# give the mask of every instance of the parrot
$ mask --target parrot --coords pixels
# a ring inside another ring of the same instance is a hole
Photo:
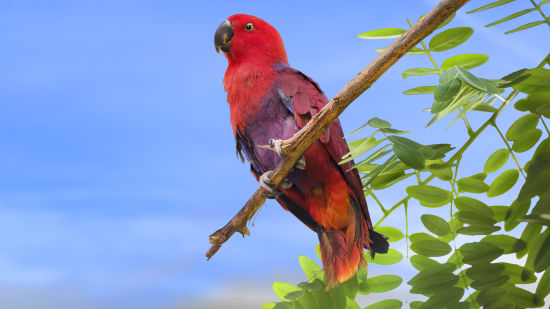
[[[245,157],[250,164],[251,172],[266,192],[266,197],[274,199],[319,236],[321,259],[328,289],[348,280],[367,264],[363,253],[366,248],[373,258],[375,253],[387,253],[389,246],[386,236],[374,231],[358,171],[352,168],[354,161],[338,164],[349,151],[340,122],[337,118],[312,146],[308,148],[282,183],[276,188],[270,179],[271,173],[281,161],[280,142],[290,137],[300,129],[329,102],[318,84],[306,75],[290,66],[281,36],[273,26],[258,17],[242,14],[235,14],[223,21],[217,29],[214,36],[215,49],[226,56],[228,64],[223,80],[230,111],[230,122],[236,142],[237,154],[243,162]]]

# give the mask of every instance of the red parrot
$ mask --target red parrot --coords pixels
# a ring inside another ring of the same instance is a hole
[[[318,84],[304,74],[289,65],[281,36],[276,29],[262,19],[250,15],[236,14],[222,22],[214,36],[216,51],[222,50],[229,62],[223,81],[230,109],[230,119],[239,155],[246,158],[250,163],[252,173],[269,193],[268,197],[275,198],[282,206],[318,234],[327,287],[332,287],[351,278],[360,267],[367,265],[362,255],[365,248],[372,253],[387,253],[388,243],[384,235],[374,232],[360,178],[356,169],[352,169],[353,161],[339,165],[343,155],[349,152],[339,120],[335,121],[308,150],[280,186],[275,189],[269,179],[270,172],[282,161],[279,153],[265,148],[269,143],[277,145],[278,141],[289,138],[308,122],[328,101]]]

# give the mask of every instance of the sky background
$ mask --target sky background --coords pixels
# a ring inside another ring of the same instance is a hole
[[[270,22],[282,35],[291,65],[315,79],[331,98],[377,55],[372,49],[386,46],[390,41],[369,41],[356,38],[360,32],[388,27],[407,27],[406,17],[414,21],[434,7],[435,1],[298,1],[208,1],[38,1],[0,1],[0,7],[0,259],[0,303],[3,308],[213,308],[218,307],[253,308],[276,299],[270,288],[273,281],[297,282],[305,279],[298,266],[297,255],[315,256],[316,235],[271,201],[261,208],[248,238],[234,237],[208,263],[203,256],[209,246],[208,235],[225,224],[236,213],[257,187],[246,166],[237,161],[222,78],[228,62],[214,51],[213,36],[218,24],[234,13],[253,14]],[[418,86],[435,84],[435,76],[401,78],[401,71],[415,67],[431,67],[427,56],[405,56],[340,116],[347,134],[375,115],[391,122],[395,128],[414,131],[407,136],[423,143],[449,143],[459,147],[466,137],[461,122],[445,130],[451,119],[444,119],[425,130],[430,115],[421,111],[432,104],[430,95],[404,96],[401,91]],[[530,6],[530,1],[522,0],[493,10],[467,16],[463,13],[488,2],[472,0],[447,27],[471,26],[476,33],[460,47],[434,56],[439,64],[447,57],[466,52],[489,54],[490,61],[472,71],[486,78],[497,78],[524,67],[535,67],[550,49],[550,28],[543,26],[507,36],[503,32],[539,17],[533,12],[512,22],[486,29],[483,25]],[[471,148],[460,169],[463,177],[479,172],[492,150],[504,147],[495,132],[489,130]],[[370,274],[393,272],[411,277],[410,267],[404,262],[391,267],[370,265]],[[391,205],[403,197],[404,188],[378,193],[384,204]],[[504,129],[520,115],[509,108],[498,120]],[[386,224],[403,228],[403,212],[395,211]],[[478,112],[469,119],[476,128],[488,115]],[[514,192],[491,201],[507,206],[513,198]],[[406,300],[406,285],[389,295]],[[410,209],[414,219],[427,210],[413,204]],[[417,220],[411,220],[411,231],[420,230]],[[371,205],[375,222],[381,213]],[[393,245],[403,251],[403,241]]]

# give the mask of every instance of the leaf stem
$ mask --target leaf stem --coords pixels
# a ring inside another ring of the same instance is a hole
[[[409,257],[409,231],[408,212],[408,202],[405,201],[404,203],[404,207],[406,226],[406,248],[406,254],[407,260]]]
[[[515,155],[513,151],[505,137],[496,124],[496,122],[495,121],[492,125],[497,131],[505,144],[509,152],[516,164],[523,177],[526,178],[526,176]]]
[[[371,188],[369,188],[368,187],[369,193],[377,203],[379,206],[381,210],[384,214],[387,213],[388,210],[385,209],[380,201],[376,196]]]
[[[538,6],[534,0],[530,0],[531,2],[538,11],[543,18],[546,23],[550,26],[550,21],[548,17],[546,16],[542,10],[539,5]]]
[[[543,118],[541,114],[540,116],[539,116],[542,123],[549,137],[550,137],[550,131]]]
[[[501,96],[498,94],[493,94],[495,97],[499,99],[503,102],[506,100]]]
[[[460,118],[462,118],[467,129],[469,136],[471,136],[475,133],[474,132],[470,124],[465,115],[464,115]]]
[[[506,99],[496,112],[477,130],[474,133],[465,143],[447,162],[449,163],[453,162],[459,158],[485,129],[494,122],[499,115],[516,96],[520,92],[514,89]],[[375,227],[380,225],[391,213],[401,205],[405,203],[413,196],[408,195],[392,206],[378,221],[375,225]],[[436,177],[432,173],[429,177],[422,181],[421,185],[427,184]]]
[[[423,49],[426,53],[435,69],[437,70],[440,77],[442,73],[440,69],[432,55],[430,50],[427,47],[423,41],[422,39],[420,42],[423,48]],[[468,132],[469,136],[472,136],[474,133],[470,124],[465,115],[461,117],[463,120]],[[413,25],[410,19],[406,19],[411,28]]]
[[[456,242],[456,233],[451,230],[451,233],[453,233],[453,237],[452,242],[456,257],[456,262],[459,269],[460,270],[459,275],[463,281],[465,286],[465,290],[468,292],[469,298],[471,303],[476,305],[479,308],[475,300],[472,296],[470,289],[463,272],[462,268],[463,264],[460,259],[460,254],[457,249]],[[458,156],[456,165],[454,173],[453,178],[450,182],[452,189],[453,198],[450,204],[450,214],[451,220],[453,217],[453,203],[456,198],[458,198],[458,193],[456,185],[457,181],[456,182],[459,167],[462,157],[463,156]]]
[[[421,184],[422,180],[421,179],[420,174],[418,170],[415,171],[415,172],[417,179],[418,184]]]

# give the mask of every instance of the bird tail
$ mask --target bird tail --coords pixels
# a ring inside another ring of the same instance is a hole
[[[364,249],[369,249],[371,255],[373,258],[375,253],[387,253],[389,245],[386,237],[381,234],[374,231],[370,228],[357,207],[352,207],[353,214],[347,227],[343,230],[321,230],[318,234],[320,245],[321,258],[324,266],[325,280],[329,289],[349,279],[360,269],[367,265],[363,255]]]

